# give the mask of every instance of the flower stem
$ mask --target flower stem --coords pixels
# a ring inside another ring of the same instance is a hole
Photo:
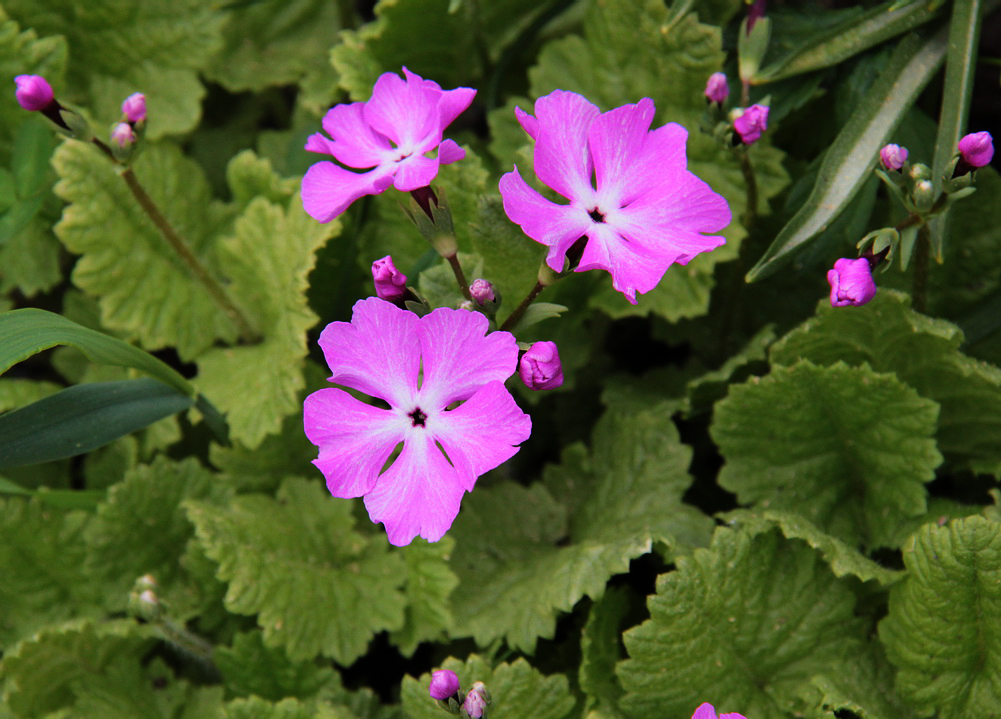
[[[750,234],[751,228],[756,221],[758,210],[758,190],[755,172],[746,148],[738,152],[740,166],[745,183],[746,191],[746,206],[743,221],[744,229]]]
[[[930,227],[924,223],[918,230],[914,260],[915,264],[913,277],[912,304],[914,310],[922,313],[926,312],[927,300],[927,276],[931,243],[930,238]]]
[[[499,329],[502,331],[508,331],[514,328],[520,320],[529,306],[538,296],[545,287],[542,283],[537,281],[535,285],[529,293],[515,309],[505,320]]]
[[[466,300],[472,300],[469,285],[466,279],[464,272],[456,254],[446,257],[453,271],[461,292]]]

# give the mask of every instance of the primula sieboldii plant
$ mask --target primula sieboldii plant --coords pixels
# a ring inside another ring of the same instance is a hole
[[[461,160],[466,154],[454,141],[442,138],[444,130],[472,101],[476,91],[467,87],[445,91],[435,82],[422,78],[403,67],[404,80],[392,72],[380,76],[368,101],[337,105],[327,112],[321,124],[328,137],[316,132],[306,142],[307,151],[330,155],[347,168],[368,170],[364,172],[354,172],[330,161],[317,162],[308,170],[302,181],[302,200],[306,212],[319,222],[329,222],[361,196],[378,194],[391,187],[407,192],[428,186],[437,175],[439,166]]]
[[[516,167],[499,180],[506,215],[534,240],[548,247],[547,264],[554,272],[563,272],[570,252],[579,241],[584,243],[575,272],[601,268],[612,275],[613,286],[635,305],[636,294],[652,291],[672,264],[686,264],[698,254],[725,244],[724,237],[707,233],[719,232],[730,223],[731,213],[725,199],[687,169],[686,147],[687,131],[675,122],[650,130],[656,109],[650,98],[603,113],[578,93],[557,90],[535,101],[535,116],[516,110],[521,127],[535,140],[534,167],[539,179],[570,202],[564,204],[551,202],[527,184]]]
[[[387,403],[389,408],[376,407],[356,399],[340,388],[321,389],[305,399],[304,426],[308,439],[319,447],[319,457],[314,463],[325,475],[329,491],[337,498],[363,497],[372,522],[383,522],[392,545],[408,545],[417,535],[436,542],[446,533],[458,513],[463,493],[471,491],[480,475],[511,458],[531,433],[531,419],[522,411],[502,383],[515,372],[519,351],[513,336],[506,332],[487,332],[489,322],[481,313],[441,308],[421,317],[376,297],[356,302],[351,322],[333,322],[324,329],[319,341],[331,373],[330,381]],[[384,467],[399,443],[403,448],[388,468]]]

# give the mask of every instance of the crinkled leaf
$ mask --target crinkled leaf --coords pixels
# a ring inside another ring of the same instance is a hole
[[[279,431],[284,417],[302,410],[298,392],[304,387],[304,359],[307,353],[306,332],[318,320],[306,301],[307,277],[315,262],[315,252],[328,238],[339,231],[341,225],[320,225],[307,216],[296,196],[285,209],[262,198],[252,201],[235,223],[234,234],[221,240],[219,255],[225,264],[231,295],[247,316],[253,317],[264,338],[257,344],[211,350],[198,359],[199,375],[196,384],[209,394],[228,418],[231,436],[251,448],[258,446],[265,436]]]
[[[150,350],[174,345],[183,359],[193,358],[219,340],[230,342],[236,338],[236,328],[158,232],[107,159],[92,146],[68,140],[57,151],[53,161],[61,179],[54,189],[69,204],[55,230],[67,249],[81,255],[71,275],[75,284],[89,294],[99,297],[102,325],[137,340]],[[230,213],[213,200],[201,170],[173,145],[149,145],[133,164],[135,174],[155,203],[189,245],[190,250],[212,272],[222,269],[214,236]]]
[[[511,482],[471,493],[452,529],[457,545],[452,564],[461,581],[454,595],[455,634],[472,634],[481,646],[503,636],[509,645],[531,653],[539,637],[553,637],[557,613],[570,610],[584,595],[599,599],[610,575],[627,571],[631,559],[650,551],[655,540],[674,545],[700,545],[707,539],[708,519],[679,500],[691,480],[687,472],[691,451],[679,442],[668,408],[661,406],[641,413],[606,413],[595,430],[591,454],[579,443],[564,451],[562,464],[548,469],[545,483],[524,488]]]
[[[711,432],[726,462],[719,476],[719,485],[736,493],[741,502],[800,513],[823,530],[844,541],[869,547],[897,546],[905,519],[923,514],[927,505],[924,483],[931,481],[941,458],[932,439],[939,407],[889,374],[879,374],[866,367],[850,367],[840,363],[826,368],[804,361],[792,366],[775,368],[770,375],[731,388],[729,396],[717,404]]]
[[[806,680],[838,663],[853,661],[862,645],[866,630],[865,622],[853,616],[855,597],[848,584],[836,579],[819,555],[801,542],[786,540],[774,531],[753,536],[743,530],[717,529],[711,547],[677,559],[678,570],[659,576],[656,594],[649,599],[650,619],[623,635],[629,658],[618,666],[618,675],[627,693],[621,701],[627,715],[636,719],[689,715],[701,702],[708,701],[723,711],[735,711],[756,719],[788,719],[796,692]]]
[[[289,698],[273,703],[256,696],[233,700],[225,705],[221,719],[357,719],[357,716],[345,707],[316,702],[302,702],[295,698]]]
[[[563,719],[574,707],[574,699],[569,690],[566,677],[562,675],[544,676],[521,657],[510,664],[505,663],[492,667],[482,658],[473,653],[465,662],[451,657],[445,660],[439,668],[454,671],[459,679],[462,691],[468,691],[474,681],[482,681],[491,694],[491,703],[488,708],[488,715],[493,719]],[[430,673],[423,673],[418,680],[408,676],[404,678],[401,691],[403,710],[410,719],[440,719],[445,714],[429,696]]]
[[[840,663],[830,671],[813,677],[808,687],[803,687],[802,698],[808,709],[807,715],[826,716],[838,716],[850,712],[861,719],[897,719],[911,714],[894,689],[895,670],[886,657],[881,645],[871,640],[863,650],[854,656],[850,662]]]
[[[79,616],[95,615],[102,610],[104,601],[101,583],[85,569],[86,548],[82,538],[90,516],[82,512],[67,512],[54,509],[38,498],[30,500],[18,496],[0,500],[0,587],[0,646],[8,651],[16,641],[32,634],[48,624]]]
[[[891,372],[921,395],[938,403],[941,408],[936,430],[937,446],[947,459],[978,471],[1001,476],[1001,444],[997,441],[1001,418],[1001,370],[963,355],[958,349],[962,341],[962,333],[955,325],[910,311],[908,297],[889,291],[880,291],[874,300],[860,311],[832,309],[825,300],[820,303],[816,317],[806,322],[772,347],[771,356],[772,363],[788,365],[802,358],[824,365],[842,361],[852,365],[867,363],[877,372]]]
[[[589,717],[626,717],[618,707],[618,701],[624,692],[615,672],[615,664],[623,658],[620,647],[620,636],[623,622],[632,605],[634,594],[628,587],[612,586],[592,607],[581,637],[581,648],[582,658],[579,673],[580,686],[588,697],[586,708]]]
[[[454,550],[454,540],[448,535],[438,542],[429,543],[420,538],[401,550],[404,558],[406,583],[403,589],[407,600],[404,629],[391,633],[390,638],[404,655],[412,655],[421,642],[446,639],[452,620],[449,598],[459,581],[449,566],[449,561]]]
[[[403,556],[389,552],[382,536],[368,541],[354,530],[350,502],[331,498],[319,483],[290,478],[280,488],[276,499],[261,495],[242,495],[225,507],[188,501],[187,511],[206,554],[219,564],[218,576],[229,584],[225,604],[231,612],[257,615],[267,647],[283,646],[291,660],[310,659],[320,652],[346,665],[364,653],[370,638],[378,631],[403,627],[405,599],[400,589],[405,579]]]
[[[321,667],[312,661],[298,662],[289,659],[283,648],[269,648],[264,645],[262,634],[259,630],[236,634],[230,647],[218,647],[214,654],[214,659],[223,677],[227,692],[245,698],[254,695],[270,701],[278,701],[286,697],[309,698],[325,688],[339,686],[339,680],[332,667]]]
[[[0,242],[0,293],[8,293],[15,289],[20,290],[26,297],[31,297],[56,285],[63,278],[59,262],[60,245],[46,225],[41,220],[31,219],[26,223],[4,243]]]
[[[1001,697],[1001,650],[996,638],[1001,630],[1001,534],[996,523],[980,516],[951,521],[946,526],[926,525],[911,539],[903,554],[908,574],[906,580],[891,590],[888,616],[880,623],[879,634],[890,659],[898,669],[897,690],[920,712],[934,713],[943,719],[984,716],[996,713]]]

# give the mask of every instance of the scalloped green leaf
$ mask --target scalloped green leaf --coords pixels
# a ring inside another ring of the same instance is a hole
[[[302,702],[295,698],[287,698],[274,703],[256,696],[252,696],[234,700],[226,704],[219,719],[358,719],[357,715],[344,707],[315,702]]]
[[[926,525],[911,538],[903,553],[907,579],[891,590],[888,615],[879,625],[879,636],[897,670],[897,689],[918,712],[935,714],[943,719],[992,715],[1001,701],[1001,650],[996,639],[1001,631],[1001,534],[996,523],[981,516],[951,521],[946,526]]]
[[[460,582],[448,564],[456,542],[448,535],[435,543],[429,543],[422,539],[417,539],[401,551],[404,557],[406,582],[404,589],[407,600],[404,629],[390,633],[390,638],[404,655],[411,656],[422,641],[443,641],[448,638],[447,631],[452,627],[452,615],[449,597]]]
[[[0,240],[0,293],[9,293],[16,289],[29,297],[50,289],[62,279],[62,273],[60,265],[60,245],[43,221],[31,219],[5,243]]]
[[[270,648],[265,645],[260,630],[238,633],[234,638],[231,646],[217,648],[213,657],[223,678],[227,692],[240,697],[256,696],[271,701],[278,701],[286,697],[309,698],[328,688],[340,687],[339,677],[331,666],[322,667],[313,662],[299,662],[290,660],[282,648]]]
[[[831,671],[813,677],[800,694],[807,708],[806,716],[837,716],[850,712],[861,719],[897,719],[911,714],[900,697],[894,690],[895,669],[886,657],[881,645],[873,641],[855,656],[851,662],[841,663]]]
[[[562,675],[544,676],[521,657],[512,663],[502,663],[492,668],[483,658],[473,653],[465,662],[449,656],[439,667],[457,673],[462,691],[467,691],[474,681],[483,681],[491,695],[491,703],[487,709],[490,719],[563,719],[573,709],[575,701],[569,690],[567,679]],[[442,719],[442,709],[429,697],[430,673],[423,673],[418,680],[406,675],[403,680],[401,696],[404,713],[411,719]]]
[[[150,350],[174,345],[183,359],[189,359],[205,351],[217,341],[233,342],[237,329],[186,268],[147,217],[107,158],[92,146],[68,140],[58,148],[52,161],[61,178],[54,191],[69,204],[54,231],[70,251],[80,255],[72,275],[73,282],[88,294],[99,297],[102,325],[140,343]],[[232,212],[213,200],[201,169],[171,144],[148,145],[133,165],[136,177],[201,262],[218,276],[222,274],[215,235],[228,221]]]
[[[197,0],[151,0],[124,8],[115,0],[89,0],[85,12],[75,0],[50,0],[40,3],[30,0],[5,0],[4,7],[10,16],[41,34],[65,36],[74,61],[67,66],[66,100],[91,107],[95,114],[106,122],[115,121],[120,113],[119,105],[131,92],[142,91],[146,95],[149,112],[149,137],[154,138],[191,130],[199,120],[204,89],[197,76],[220,47],[224,16],[212,6]]]
[[[789,367],[776,367],[769,376],[732,387],[729,396],[717,404],[710,432],[726,462],[719,476],[719,485],[737,494],[740,501],[778,510],[798,511],[819,528],[844,541],[872,548],[899,544],[908,518],[922,515],[926,509],[925,483],[931,481],[942,458],[932,437],[938,413],[937,403],[924,398],[890,374],[878,374],[866,366],[850,367],[840,363],[825,368],[803,361]]]
[[[648,599],[650,619],[623,634],[629,658],[618,665],[618,675],[626,692],[621,702],[626,715],[635,719],[687,716],[705,700],[721,711],[735,711],[756,719],[790,719],[799,688],[812,677],[842,663],[853,661],[865,642],[866,621],[854,616],[855,596],[849,584],[835,578],[820,555],[799,541],[785,540],[775,531],[754,536],[744,531],[718,528],[709,549],[701,549],[677,560],[677,570],[658,577],[656,594]]]
[[[680,443],[667,405],[639,412],[608,412],[597,424],[590,454],[580,443],[565,450],[562,463],[547,470],[545,483],[526,488],[510,483],[477,491],[465,500],[463,510],[451,530],[457,546],[451,563],[461,582],[453,597],[456,635],[471,634],[481,646],[502,637],[512,646],[531,654],[539,637],[553,637],[558,612],[568,611],[585,595],[597,600],[603,593],[609,576],[627,571],[631,559],[651,551],[655,541],[663,541],[672,547],[704,544],[708,535],[709,519],[680,500],[691,479],[687,473],[691,450]]]
[[[1001,419],[1001,369],[966,356],[959,351],[963,338],[959,328],[945,321],[930,318],[909,310],[909,297],[892,291],[881,291],[873,301],[859,311],[839,311],[824,300],[819,303],[816,317],[805,322],[771,348],[771,362],[786,366],[803,358],[823,366],[841,361],[851,365],[869,364],[876,372],[891,372],[921,395],[938,403],[940,410],[936,431],[937,446],[947,460],[1001,478],[1001,444],[997,440]]]
[[[624,691],[615,673],[616,663],[624,658],[620,646],[621,627],[633,604],[634,593],[629,587],[613,586],[591,607],[587,622],[581,636],[581,660],[579,672],[579,683],[587,698],[585,707],[586,715],[592,719],[608,717],[626,718],[617,705]]]
[[[400,629],[404,624],[405,597],[400,589],[406,578],[403,558],[399,552],[390,553],[383,537],[367,539],[355,531],[350,502],[332,499],[319,483],[293,478],[285,481],[275,498],[262,495],[242,495],[225,507],[191,501],[185,503],[198,539],[208,557],[219,564],[218,577],[229,584],[225,600],[228,611],[256,616],[268,647],[284,647],[291,660],[304,660],[321,653],[347,665],[363,653],[375,632]]]
[[[730,383],[746,380],[752,374],[757,374],[766,365],[768,348],[776,339],[774,325],[769,324],[758,331],[739,352],[731,356],[719,369],[708,372],[695,379],[688,381],[685,389],[686,395],[684,410],[689,417],[709,411],[714,403],[725,396]]]

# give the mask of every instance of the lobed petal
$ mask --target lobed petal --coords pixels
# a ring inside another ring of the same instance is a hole
[[[631,304],[637,304],[636,292],[644,293],[649,291],[657,285],[673,259],[673,255],[668,259],[655,254],[645,245],[627,240],[607,223],[594,223],[588,233],[588,238],[577,272],[595,269],[605,269],[612,275],[614,288],[622,293]]]
[[[539,124],[537,119],[533,116],[523,111],[520,107],[516,106],[514,110],[516,118],[523,129],[533,140],[537,139],[539,131]]]
[[[438,103],[439,127],[442,131],[456,119],[456,117],[468,108],[477,93],[475,89],[462,87],[442,92]]]
[[[313,462],[325,476],[328,489],[333,496],[341,498],[361,497],[371,491],[383,467],[397,444],[402,441],[409,421],[405,416],[365,404],[340,389],[326,388],[309,395],[304,402],[303,414],[305,434],[311,442],[319,447],[319,456]]]
[[[432,542],[440,540],[451,526],[458,513],[464,490],[455,470],[436,445],[429,432],[415,431],[408,434],[402,451],[389,469],[379,477],[373,490],[365,496],[365,505],[371,520],[385,525],[389,542],[397,547],[407,545],[418,535]]]
[[[408,153],[415,151],[430,135],[439,135],[432,145],[436,146],[440,139],[440,128],[438,122],[438,103],[441,93],[434,82],[429,83],[405,69],[406,79],[401,79],[396,73],[388,72],[380,76],[375,84],[371,98],[364,106],[364,120],[375,130],[393,142],[402,150]],[[432,148],[424,148],[419,151],[423,152]]]
[[[387,138],[373,131],[364,116],[365,102],[336,105],[325,114],[322,122],[323,130],[333,139],[327,143],[327,151],[345,166],[356,168],[370,168],[382,164],[393,149]],[[311,149],[308,142],[306,150]]]
[[[332,322],[321,333],[319,343],[331,372],[330,381],[349,387],[386,401],[395,408],[401,408],[409,411],[417,392],[421,347],[418,333],[419,317],[377,297],[370,297],[355,303],[351,322]]]
[[[716,232],[725,228],[731,222],[731,213],[726,199],[712,190],[709,185],[688,170],[665,173],[665,181],[658,187],[651,189],[626,207],[605,218],[623,232],[635,233],[630,227],[649,227],[656,236],[669,237],[671,231],[679,230],[688,233]],[[692,254],[723,244],[719,242],[700,249],[682,247],[681,254]]]
[[[566,198],[584,203],[590,202],[595,192],[592,183],[593,164],[587,142],[589,129],[592,123],[600,114],[599,109],[579,94],[558,90],[538,99],[535,104],[535,114],[538,124],[534,157],[534,165],[536,173],[542,182]]]
[[[396,163],[396,171],[393,185],[398,190],[406,192],[428,186],[438,174],[439,162],[438,158],[431,159],[419,154],[414,154]]]
[[[466,153],[464,149],[459,146],[452,140],[446,139],[441,142],[438,151],[438,161],[440,165],[446,165],[464,159]]]
[[[354,173],[328,161],[322,161],[312,165],[303,178],[301,188],[303,207],[309,216],[322,223],[329,222],[347,209],[350,204],[362,196],[379,194],[392,185],[395,166],[380,167],[365,173]]]
[[[688,133],[684,127],[676,123],[668,123],[648,133],[630,171],[634,180],[622,197],[623,206],[628,205],[646,193],[653,192],[665,193],[670,191],[673,184],[678,182],[679,173],[687,172],[686,148]]]
[[[598,200],[602,207],[613,206],[618,207],[629,202],[620,198],[643,190],[651,184],[652,177],[635,177],[634,169],[643,150],[655,110],[652,100],[645,98],[638,103],[625,105],[598,116],[590,125],[587,138],[594,165]]]
[[[571,205],[558,205],[546,199],[526,183],[515,166],[514,170],[501,178],[499,185],[505,211],[509,218],[521,227],[530,238],[550,248],[546,263],[555,271],[562,271],[567,250],[582,236],[593,223],[585,210]]]
[[[452,402],[468,399],[487,382],[507,380],[516,370],[518,350],[515,338],[508,332],[487,332],[489,327],[488,319],[479,312],[439,308],[420,319],[418,331],[423,365],[423,380],[419,396],[421,402],[436,410],[442,410]]]

